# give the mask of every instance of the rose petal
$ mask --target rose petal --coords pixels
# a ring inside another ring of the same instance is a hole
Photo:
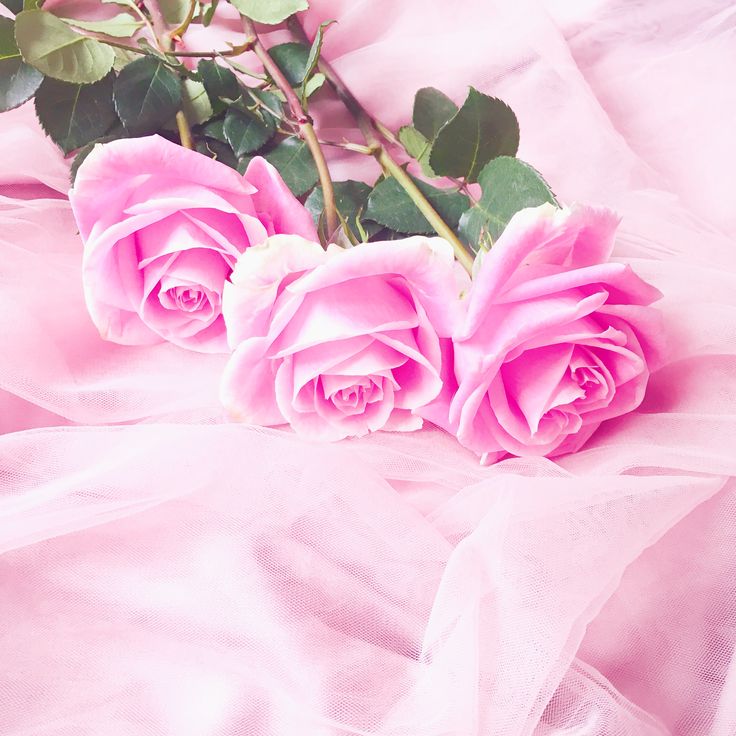
[[[278,357],[296,352],[312,346],[367,334],[376,334],[390,330],[412,329],[418,325],[418,316],[411,303],[383,280],[375,278],[357,278],[347,282],[334,284],[314,292],[304,292],[299,288],[293,289],[290,285],[287,290],[303,296],[303,300],[297,311],[273,342],[273,355]]]
[[[287,277],[315,267],[324,262],[326,254],[319,244],[296,237],[275,236],[261,245],[248,248],[239,259],[230,277],[230,282],[225,285],[223,297],[223,311],[228,329],[228,339],[231,346],[235,347],[242,341],[252,337],[267,334],[271,314],[282,283]],[[301,299],[294,299],[294,304],[298,305]]]
[[[577,288],[590,288],[599,283],[609,294],[609,300],[614,303],[649,305],[662,297],[661,292],[637,276],[628,264],[604,263],[572,270],[566,270],[550,275],[521,282],[499,295],[499,301],[503,303],[528,300]]]
[[[571,345],[563,344],[526,351],[516,359],[503,365],[501,371],[504,386],[509,400],[515,402],[526,420],[529,431],[532,435],[539,429],[540,421],[544,415],[554,404],[556,390],[568,370],[573,349]],[[575,397],[584,396],[584,392],[576,386]]]
[[[257,189],[252,198],[260,220],[271,225],[268,235],[281,234],[297,235],[309,240],[318,241],[318,236],[314,222],[310,213],[300,205],[275,168],[262,157],[256,156],[250,162],[243,177]]]
[[[274,380],[274,364],[265,358],[265,352],[267,348],[267,341],[262,338],[254,338],[240,344],[229,358],[222,376],[220,390],[221,402],[233,418],[246,423],[265,426],[275,426],[286,423],[279,409],[276,402]]]
[[[464,334],[472,333],[483,319],[489,307],[499,299],[499,295],[519,280],[523,281],[523,263],[545,263],[576,268],[605,262],[610,253],[619,219],[612,211],[581,206],[559,210],[548,204],[523,210],[513,217],[490,252],[486,254],[473,285],[474,296],[470,301]]]
[[[459,299],[460,293],[470,287],[467,275],[462,278],[464,283],[459,284],[451,246],[441,238],[427,238],[417,236],[398,241],[375,242],[363,247],[359,246],[345,251],[332,251],[324,266],[306,275],[290,288],[294,291],[305,292],[321,290],[331,286],[369,277],[397,274],[410,287],[412,294],[423,306],[439,336],[450,336],[463,315],[464,306]]]

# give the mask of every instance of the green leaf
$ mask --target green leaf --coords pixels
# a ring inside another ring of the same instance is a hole
[[[424,175],[431,178],[437,177],[429,163],[429,158],[431,151],[431,144],[429,140],[413,126],[404,126],[398,132],[399,140],[409,155],[420,163]]]
[[[0,16],[0,60],[18,58],[20,59],[20,52],[15,41],[14,32],[14,20]]]
[[[388,177],[377,184],[369,197],[365,217],[393,230],[408,234],[432,234],[434,230],[408,195],[395,178]],[[470,203],[468,198],[454,189],[439,189],[414,178],[415,183],[451,228],[456,228],[463,212],[468,208]]]
[[[318,72],[311,77],[303,86],[303,95],[305,98],[309,98],[317,92],[324,85],[326,78],[324,74]]]
[[[309,54],[307,59],[305,72],[301,81],[308,79],[312,74],[316,68],[319,60],[324,38],[324,32],[328,27],[337,22],[334,20],[330,20],[320,24],[317,33],[309,50]]]
[[[461,235],[476,251],[485,235],[494,240],[498,238],[515,213],[527,207],[534,207],[546,203],[557,205],[557,201],[550,187],[536,170],[519,159],[504,156],[494,159],[483,168],[478,179],[482,189],[482,196],[479,202],[465,213],[460,220],[459,229]]]
[[[279,172],[287,185],[296,196],[300,196],[308,191],[319,179],[319,175],[310,151],[305,142],[295,137],[291,137],[284,140],[268,153],[265,157]]]
[[[348,224],[351,229],[355,228],[357,219],[365,209],[372,188],[363,182],[351,180],[333,183],[337,210]],[[324,210],[324,200],[322,187],[317,185],[306,200],[305,206],[312,216],[317,225]]]
[[[211,60],[205,59],[201,59],[198,64],[197,71],[213,105],[219,99],[237,100],[241,94],[241,88],[235,75],[231,70]]]
[[[442,92],[432,87],[419,89],[415,96],[413,112],[413,127],[429,141],[433,141],[443,126],[458,113],[458,106]]]
[[[141,57],[140,55],[117,47],[113,47],[115,58],[113,66],[113,70],[117,72],[121,71],[126,66]]]
[[[191,79],[187,79],[183,81],[182,103],[182,108],[190,125],[198,125],[203,123],[210,119],[214,113],[213,108],[204,86],[202,83]]]
[[[203,9],[202,14],[202,25],[206,27],[211,23],[220,0],[211,0],[211,2]]]
[[[179,26],[187,16],[190,5],[190,0],[157,0],[160,7],[166,23],[172,26]]]
[[[43,80],[43,75],[37,70],[24,62],[17,47],[14,36],[14,23],[11,19],[0,17],[0,113],[19,106],[32,97]]]
[[[263,119],[251,113],[242,111],[236,108],[230,108],[226,114],[223,126],[223,132],[236,157],[240,157],[259,149],[272,138],[275,133],[275,126],[270,123],[270,117]]]
[[[12,13],[17,15],[19,13],[23,10],[23,0],[0,0],[0,3],[9,9]]]
[[[111,69],[115,58],[111,47],[88,37],[77,34],[62,21],[50,13],[42,10],[26,10],[18,14],[16,20],[15,35],[18,46],[25,61],[46,75],[60,80],[79,84],[96,82],[103,78]]]
[[[79,20],[71,18],[60,18],[67,24],[87,31],[105,34],[113,37],[128,38],[133,36],[142,26],[143,22],[135,19],[126,13],[121,13],[111,18],[103,20],[89,21]]]
[[[42,82],[35,100],[36,114],[44,130],[49,136],[66,154],[102,136],[118,121],[113,104],[112,95],[114,75],[110,73],[100,81],[89,85],[78,85],[47,78]]]
[[[182,102],[182,87],[176,74],[158,59],[151,57],[143,57],[124,67],[114,84],[113,98],[118,115],[126,128],[135,135],[143,135],[154,133],[171,119],[179,109]]]
[[[444,125],[457,114],[458,108],[452,100],[437,89],[429,87],[418,90],[415,97],[413,115],[413,126],[405,126],[399,130],[399,139],[409,155],[419,162],[424,175],[430,178],[438,177],[430,163],[432,148],[437,135]]]
[[[269,53],[290,84],[294,87],[300,86],[306,75],[308,60],[310,53],[309,48],[304,44],[293,42],[289,42],[274,46],[269,49]]]
[[[435,140],[430,157],[430,166],[439,176],[464,177],[470,182],[476,181],[480,170],[492,159],[502,155],[515,156],[519,142],[519,127],[515,114],[506,104],[499,100],[481,93],[471,87],[467,99],[456,115],[440,129]]]
[[[231,4],[243,15],[256,22],[273,25],[280,23],[295,13],[309,9],[309,4],[307,0],[230,0]]]
[[[216,119],[208,122],[202,129],[202,134],[209,138],[216,140],[225,144],[229,144],[224,133],[224,119]]]

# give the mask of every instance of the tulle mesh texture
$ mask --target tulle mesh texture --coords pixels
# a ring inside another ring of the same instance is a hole
[[[192,354],[168,345],[133,349],[102,342],[86,314],[80,282],[81,245],[65,199],[66,166],[36,126],[29,106],[0,117],[0,532],[0,733],[4,736],[348,736],[663,736],[732,736],[736,731],[736,413],[736,302],[731,173],[736,155],[728,123],[736,112],[736,90],[731,83],[736,15],[728,0],[621,0],[480,2],[313,0],[307,26],[335,17],[325,51],[371,111],[393,127],[408,121],[414,90],[431,83],[461,100],[466,82],[509,101],[520,115],[523,156],[544,172],[562,199],[615,205],[624,217],[616,253],[663,291],[669,355],[637,413],[605,424],[581,453],[557,460],[507,460],[488,469],[438,430],[329,444],[314,444],[284,432],[227,424],[216,400],[223,357]],[[341,135],[348,119],[327,102],[317,113]],[[336,159],[338,177],[369,175],[370,165]]]

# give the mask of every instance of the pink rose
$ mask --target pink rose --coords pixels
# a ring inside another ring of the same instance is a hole
[[[333,245],[325,252],[320,246],[297,237],[278,236],[242,254],[225,289],[223,308],[231,346],[235,349],[226,368],[221,389],[222,401],[234,418],[253,424],[272,426],[288,423],[298,432],[316,438],[335,440],[383,429],[411,431],[423,425],[415,410],[436,398],[442,386],[440,337],[451,335],[461,314],[459,294],[467,284],[456,271],[451,246],[441,239],[416,237],[400,241],[364,244],[345,251]]]
[[[217,161],[156,136],[116,141],[95,147],[81,166],[69,198],[84,242],[83,275],[85,295],[90,315],[105,339],[124,344],[151,344],[166,341],[200,352],[228,352],[221,310],[222,288],[238,256],[249,246],[260,243],[275,233],[295,233],[312,239],[317,235],[310,215],[287,188],[275,169],[262,158],[253,158],[244,176]]]
[[[588,439],[602,421],[632,411],[641,403],[653,363],[658,358],[659,312],[648,306],[662,295],[638,277],[627,264],[608,262],[619,218],[611,211],[580,206],[559,210],[547,205],[519,212],[484,259],[471,292],[465,324],[456,336],[454,361],[458,387],[450,405],[449,420],[461,443],[490,461],[509,453],[517,456],[554,455],[575,451]]]

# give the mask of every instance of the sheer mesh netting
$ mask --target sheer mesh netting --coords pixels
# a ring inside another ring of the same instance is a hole
[[[0,733],[4,736],[650,736],[734,736],[736,727],[736,456],[736,307],[733,194],[736,18],[731,0],[540,0],[441,2],[434,0],[313,0],[307,26],[335,16],[341,22],[329,33],[325,52],[365,104],[392,128],[408,121],[414,90],[432,84],[461,99],[467,82],[507,100],[520,115],[523,157],[545,173],[562,200],[611,204],[624,216],[616,253],[663,291],[669,355],[638,412],[602,426],[582,452],[557,461],[510,459],[486,469],[438,429],[331,444],[310,443],[285,432],[227,424],[216,401],[224,357],[193,354],[169,345],[128,348],[101,341],[86,313],[80,281],[81,244],[65,198],[67,165],[40,131],[28,106],[0,117],[0,534]],[[321,112],[329,138],[342,134],[346,120],[329,101]],[[335,161],[338,178],[370,175],[370,162]]]

